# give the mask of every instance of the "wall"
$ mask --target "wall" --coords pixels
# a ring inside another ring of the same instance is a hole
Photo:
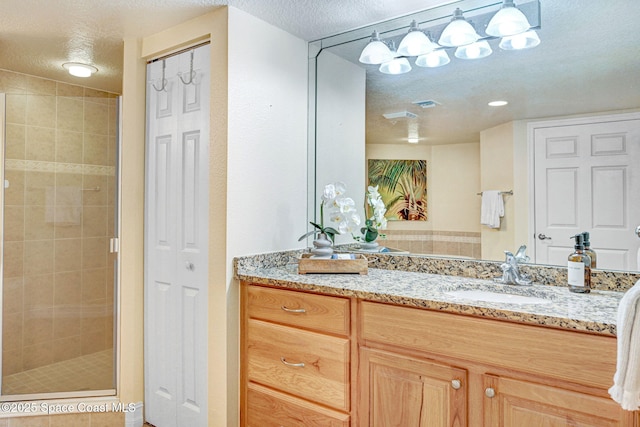
[[[302,247],[296,238],[306,229],[307,165],[307,43],[234,8],[223,7],[201,17],[144,39],[139,57],[129,53],[130,61],[156,57],[198,41],[211,40],[212,73],[211,94],[210,200],[209,323],[209,426],[234,426],[239,424],[239,314],[238,285],[232,277],[232,260],[233,256]],[[144,129],[144,120],[138,124],[138,132]],[[142,289],[142,281],[130,285]],[[144,93],[138,95],[144,104]],[[134,144],[145,144],[142,138]],[[141,381],[141,372],[136,374]]]
[[[365,94],[366,76],[365,69],[345,60],[324,49],[317,57],[317,94],[316,103],[317,113],[315,165],[316,169],[316,194],[322,195],[325,185],[339,181],[346,184],[347,196],[353,199],[360,215],[364,222],[364,201],[366,188],[365,155]],[[336,236],[336,244],[354,242],[351,235]],[[319,222],[319,200],[316,200],[316,218]],[[308,225],[299,230],[299,235],[310,229]],[[327,221],[325,213],[325,225],[330,225]]]
[[[480,132],[481,191],[490,190],[508,191],[514,189],[514,122],[510,122]],[[504,260],[504,250],[516,251],[518,247],[514,247],[515,231],[515,217],[514,196],[504,194],[504,216],[501,220],[500,229],[491,229],[486,226],[482,226],[481,234],[482,244],[482,259],[491,260]],[[524,196],[514,192],[515,196]]]
[[[422,144],[373,144],[367,145],[366,159],[404,159],[427,160],[427,221],[389,221],[386,233],[387,239],[386,246],[409,251],[413,253],[422,253],[468,257],[480,257],[479,198],[476,194],[479,190],[480,168],[478,143],[433,146]]]
[[[16,383],[8,375],[113,348],[113,300],[114,296],[113,255],[108,253],[108,238],[114,235],[116,112],[115,95],[87,88],[0,70],[0,91],[7,93],[5,178],[10,186],[5,190],[3,326],[3,393],[8,394],[71,390],[73,379],[60,380],[53,391],[42,383],[24,384],[24,377]],[[64,186],[77,196],[77,205],[63,206],[57,211]],[[93,384],[86,378],[85,388],[113,388],[112,376],[108,374],[103,380]],[[64,223],[53,216],[64,212],[74,211]]]

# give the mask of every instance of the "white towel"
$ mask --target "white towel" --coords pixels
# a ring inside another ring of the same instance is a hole
[[[45,222],[61,226],[81,225],[82,199],[81,187],[47,187],[45,194]]]
[[[504,216],[504,204],[503,197],[500,191],[492,190],[482,192],[481,219],[481,224],[496,229],[500,228],[500,218]]]
[[[619,403],[624,410],[634,411],[640,409],[640,279],[622,298],[619,305],[617,315],[617,365],[614,377],[614,385],[608,390],[613,400]]]

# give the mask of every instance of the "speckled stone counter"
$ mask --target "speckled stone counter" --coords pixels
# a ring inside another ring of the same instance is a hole
[[[374,301],[517,322],[615,336],[617,308],[623,292],[596,289],[587,294],[577,294],[569,292],[567,287],[536,284],[529,286],[501,285],[489,279],[449,275],[447,267],[441,270],[447,274],[439,274],[393,269],[369,268],[367,275],[336,274],[317,274],[299,275],[297,268],[297,259],[302,251],[292,251],[238,258],[234,261],[236,277],[240,280],[294,290],[301,290],[331,295],[353,297]],[[511,295],[539,298],[543,303],[516,302],[508,301],[511,297],[507,296],[504,301],[496,302],[484,301],[471,297],[456,295],[456,291],[478,290]],[[406,264],[409,257],[394,257],[396,264]]]

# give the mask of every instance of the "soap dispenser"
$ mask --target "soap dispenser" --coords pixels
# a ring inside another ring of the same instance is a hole
[[[591,259],[591,268],[595,270],[597,262],[597,257],[596,253],[590,246],[590,233],[586,231],[582,233],[584,237],[584,253],[588,255]]]
[[[575,239],[575,250],[568,258],[568,287],[571,292],[580,293],[589,293],[591,289],[591,259],[588,255],[584,253],[584,234],[578,234],[571,237]]]

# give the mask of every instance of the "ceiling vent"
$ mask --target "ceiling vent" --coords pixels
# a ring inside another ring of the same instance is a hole
[[[402,119],[400,118],[411,119],[419,117],[415,114],[407,111],[399,111],[401,112],[387,113],[383,114],[383,116],[387,119],[391,120],[396,119]]]
[[[416,105],[417,105],[423,108],[431,108],[441,104],[433,100],[425,100],[423,101],[416,101],[412,103]]]

